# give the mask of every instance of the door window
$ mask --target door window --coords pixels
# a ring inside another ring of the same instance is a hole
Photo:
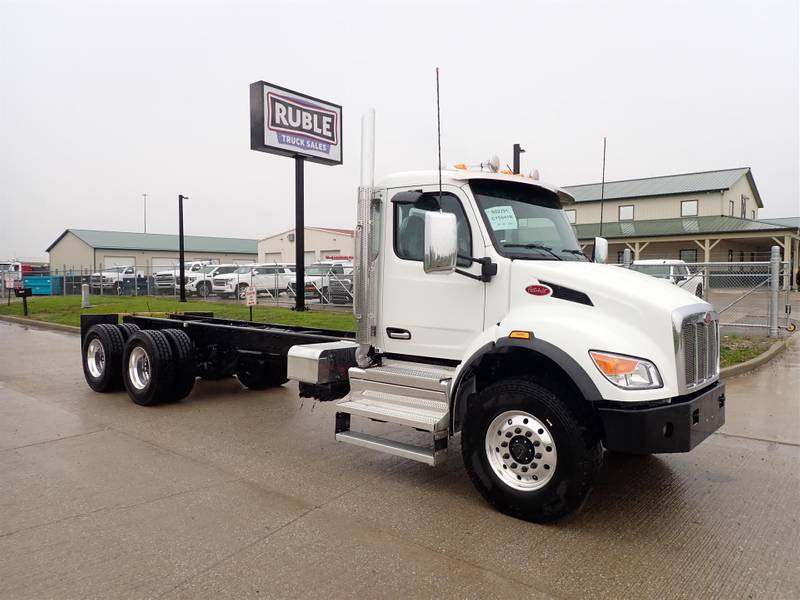
[[[424,245],[424,216],[427,211],[438,210],[439,192],[423,194],[414,204],[395,204],[394,237],[394,247],[396,255],[401,259],[417,261],[423,261]],[[471,230],[466,215],[458,198],[453,193],[442,193],[441,198],[441,208],[443,212],[454,214],[457,221],[458,243],[458,255],[472,256],[472,245]],[[470,266],[470,261],[459,258],[457,265],[462,266]]]

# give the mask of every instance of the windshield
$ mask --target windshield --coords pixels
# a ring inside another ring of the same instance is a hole
[[[218,268],[217,265],[206,265],[201,268],[202,273],[207,274],[211,273],[213,271],[217,268]]]
[[[250,273],[253,268],[252,266],[241,266],[243,267],[239,267],[236,271],[236,273],[242,274],[246,274]]]
[[[495,247],[502,255],[515,258],[546,260],[586,261],[574,233],[573,229],[561,207],[558,197],[552,192],[540,187],[503,181],[485,180],[472,180],[470,186]]]
[[[108,272],[120,272],[124,271],[127,267],[121,266],[114,266],[116,267],[111,267],[104,269]]]
[[[651,264],[637,265],[635,264],[631,266],[632,270],[650,275],[655,277],[668,278],[670,275],[670,265],[666,264]]]
[[[305,273],[308,275],[327,275],[331,269],[330,265],[311,265],[306,269]]]

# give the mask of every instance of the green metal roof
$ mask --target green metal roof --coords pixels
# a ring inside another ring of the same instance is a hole
[[[769,219],[759,219],[760,221],[784,227],[795,228],[800,229],[800,216],[796,217],[789,217]]]
[[[66,229],[47,249],[48,253],[69,231],[93,248],[156,251],[178,251],[178,235],[75,229]],[[226,238],[188,235],[184,237],[185,250],[191,252],[203,252],[249,254],[257,255],[257,239]]]
[[[727,216],[705,216],[701,217],[680,218],[603,223],[602,236],[609,239],[690,235],[724,233],[751,232],[761,231],[768,232],[784,231],[792,228],[775,224]],[[600,226],[597,222],[592,224],[581,224],[573,226],[579,239],[589,239],[600,235]]]
[[[759,206],[763,207],[749,167],[740,168],[681,174],[608,182],[604,184],[603,196],[605,200],[659,196],[700,192],[727,190],[743,176],[747,175]],[[601,182],[583,185],[567,186],[563,188],[574,197],[577,202],[599,201],[601,197]]]

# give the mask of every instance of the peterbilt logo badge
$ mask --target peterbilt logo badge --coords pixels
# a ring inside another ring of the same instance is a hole
[[[289,138],[289,133],[311,139],[307,141],[313,145],[312,139],[322,143],[315,149],[325,151],[328,144],[337,145],[337,113],[309,103],[302,103],[293,99],[269,92],[267,96],[269,118],[266,126],[271,130],[278,132]],[[282,143],[292,143],[287,140],[282,140]]]
[[[706,326],[710,325],[713,321],[712,313],[708,312],[704,315],[704,317],[703,321]]]
[[[536,296],[548,296],[552,294],[552,290],[550,287],[540,284],[535,284],[526,287],[525,290],[527,293]]]

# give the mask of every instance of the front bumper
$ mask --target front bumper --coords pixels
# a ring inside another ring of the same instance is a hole
[[[612,451],[636,454],[668,453],[687,452],[691,450],[725,423],[725,385],[717,382],[698,393],[673,399],[672,403],[660,406],[644,408],[634,408],[618,405],[598,408],[604,431],[604,443],[607,449]]]

